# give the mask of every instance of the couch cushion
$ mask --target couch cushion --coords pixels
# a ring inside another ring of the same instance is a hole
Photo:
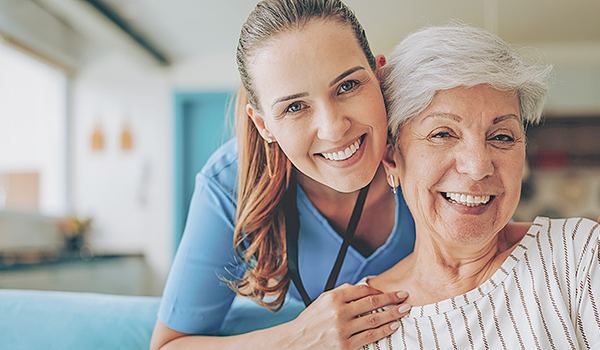
[[[124,296],[86,293],[11,290],[0,290],[0,337],[3,348],[8,349],[133,349],[148,349],[151,335],[155,322],[160,298],[154,297]]]

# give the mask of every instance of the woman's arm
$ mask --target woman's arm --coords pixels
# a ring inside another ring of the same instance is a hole
[[[310,349],[319,348],[356,349],[392,334],[398,327],[396,320],[407,314],[408,310],[400,311],[398,306],[382,312],[370,314],[373,310],[389,305],[402,303],[407,297],[406,292],[394,293],[383,293],[366,285],[355,286],[346,284],[321,295],[304,311],[294,320],[284,324],[270,328],[233,336],[193,336],[170,329],[157,321],[152,337],[150,349],[218,349],[229,348],[264,349],[266,344],[273,348],[286,349]]]

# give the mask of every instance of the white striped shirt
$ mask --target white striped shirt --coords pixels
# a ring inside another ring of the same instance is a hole
[[[477,288],[461,295],[432,304],[412,307],[410,314],[402,318],[400,328],[391,336],[362,348],[369,349],[590,349],[600,349],[600,260],[599,239],[600,225],[590,220],[577,218],[556,220],[538,217],[529,229],[526,235],[493,276]]]

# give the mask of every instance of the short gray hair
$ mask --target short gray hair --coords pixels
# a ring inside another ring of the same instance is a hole
[[[403,124],[423,111],[431,102],[438,91],[451,89],[460,86],[471,87],[481,84],[488,84],[501,91],[514,91],[518,97],[523,123],[537,123],[541,118],[544,100],[548,90],[546,79],[552,67],[546,64],[536,64],[527,62],[518,52],[497,36],[482,29],[455,21],[441,26],[426,27],[411,34],[396,46],[383,69],[384,79],[382,86],[389,117],[389,129],[395,143],[399,129]]]

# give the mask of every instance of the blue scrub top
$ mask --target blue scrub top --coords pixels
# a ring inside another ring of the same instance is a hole
[[[157,318],[167,327],[183,333],[211,335],[218,332],[236,294],[223,281],[243,276],[246,266],[236,255],[233,246],[234,219],[236,214],[238,153],[236,140],[232,139],[219,148],[210,158],[196,177],[196,183],[183,236],[172,265],[164,290]],[[298,185],[297,200],[300,222],[298,245],[299,272],[304,285],[311,299],[316,299],[323,291],[343,240],[312,204]],[[394,265],[413,250],[415,237],[414,222],[400,190],[396,196],[396,212],[394,228],[386,243],[366,258],[350,246],[344,261],[336,286],[346,283],[355,284],[365,276],[380,274]],[[292,283],[289,293],[291,297],[301,300],[299,293]]]

